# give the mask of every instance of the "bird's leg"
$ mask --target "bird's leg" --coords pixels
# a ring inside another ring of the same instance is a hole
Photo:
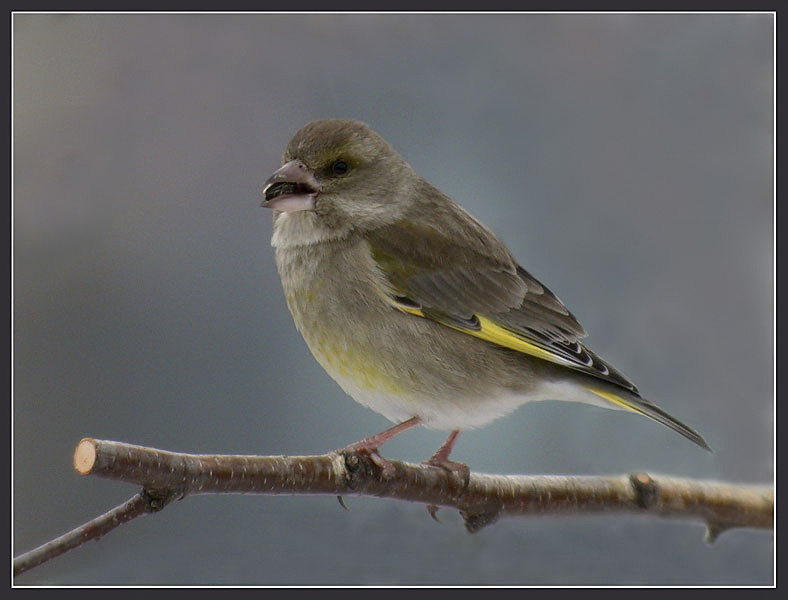
[[[413,417],[384,431],[349,445],[342,450],[347,451],[355,451],[364,450],[371,451],[379,449],[379,447],[401,433],[422,423],[420,417]]]
[[[459,429],[452,431],[441,447],[427,460],[422,462],[422,464],[438,467],[456,475],[464,481],[464,489],[467,489],[470,481],[470,470],[468,466],[462,463],[451,461],[448,458],[460,433]],[[437,517],[438,506],[434,505],[427,505],[427,511],[434,520],[440,523]]]
[[[418,417],[413,417],[384,431],[349,445],[338,452],[363,452],[369,454],[371,460],[382,469],[384,476],[388,477],[393,474],[394,468],[390,461],[387,460],[380,455],[378,449],[385,443],[401,433],[409,429],[418,425],[423,421]]]
[[[470,471],[469,467],[465,464],[449,460],[449,456],[460,433],[460,430],[453,430],[444,443],[429,459],[423,462],[423,464],[438,467],[450,472],[458,474],[466,483],[469,481]]]

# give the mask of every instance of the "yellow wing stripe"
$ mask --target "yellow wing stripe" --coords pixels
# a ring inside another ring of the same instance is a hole
[[[475,330],[457,327],[448,322],[444,324],[457,330],[492,343],[508,348],[545,360],[558,364],[568,366],[577,366],[571,362],[521,338],[487,318],[482,316],[476,315],[480,325],[480,330]],[[396,304],[397,308],[406,312],[423,318],[427,318],[420,309]]]
[[[484,317],[477,315],[480,325],[480,330],[476,331],[472,330],[463,330],[467,333],[498,345],[522,352],[551,362],[563,365],[572,365],[571,362],[519,337],[508,330],[498,325],[492,321]]]
[[[589,386],[585,386],[587,390],[588,390],[596,395],[601,397],[608,401],[621,407],[650,417],[646,412],[639,410],[636,406],[622,398],[610,392],[600,390]]]
[[[395,307],[404,312],[418,316],[424,318],[426,318],[421,309],[419,308],[414,308],[400,304],[395,301],[391,301]]]

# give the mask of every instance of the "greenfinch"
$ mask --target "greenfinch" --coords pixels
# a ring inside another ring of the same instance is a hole
[[[448,459],[460,430],[482,426],[532,400],[565,400],[636,412],[658,421],[709,451],[709,446],[698,433],[641,396],[634,383],[580,342],[587,333],[558,297],[523,268],[496,235],[445,194],[422,178],[384,139],[365,124],[354,120],[328,119],[311,122],[300,129],[285,148],[282,166],[265,182],[263,206],[274,210],[272,244],[286,300],[296,326],[317,361],[350,397],[398,424],[345,448],[369,453],[383,468],[391,465],[377,451],[384,442],[416,425],[452,432],[446,441],[426,463],[454,471],[468,468]]]

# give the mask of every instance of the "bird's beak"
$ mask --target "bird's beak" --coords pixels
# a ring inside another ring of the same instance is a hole
[[[265,182],[262,192],[265,199],[260,206],[286,212],[291,212],[315,209],[315,196],[320,192],[320,187],[312,171],[302,161],[294,160],[287,163],[280,168]]]

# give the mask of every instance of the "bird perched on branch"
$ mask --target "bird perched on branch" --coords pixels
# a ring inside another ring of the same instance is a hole
[[[482,426],[532,400],[566,400],[637,412],[664,424],[707,450],[708,446],[700,435],[643,397],[631,381],[581,343],[587,333],[555,294],[521,267],[506,247],[491,231],[442,192],[427,182],[379,135],[366,125],[354,120],[329,119],[310,122],[297,132],[284,151],[283,164],[265,183],[263,206],[274,210],[272,244],[287,303],[297,327],[318,362],[353,399],[399,424],[345,448],[369,453],[384,470],[391,465],[377,453],[382,443],[415,425],[452,431],[445,443],[426,463],[453,471],[468,471],[466,466],[448,459],[460,430]]]

